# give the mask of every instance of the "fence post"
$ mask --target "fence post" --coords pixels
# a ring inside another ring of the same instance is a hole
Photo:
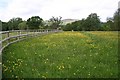
[[[28,30],[26,30],[27,33],[26,34],[28,38]]]
[[[9,36],[10,31],[8,31],[7,33],[7,37],[8,39],[10,35]],[[8,45],[9,43],[9,39],[7,41]]]
[[[0,51],[2,48],[2,41],[0,41]]]
[[[33,30],[33,36],[35,36],[35,30]]]
[[[37,30],[35,30],[35,36],[37,36]]]
[[[0,53],[1,55],[2,43],[2,31],[0,34],[0,41],[1,39],[0,44]]]
[[[18,31],[18,41],[20,38],[20,31]]]

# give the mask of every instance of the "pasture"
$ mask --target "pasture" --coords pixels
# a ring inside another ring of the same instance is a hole
[[[3,78],[117,78],[118,76],[118,32],[102,31],[84,31],[80,32],[65,32],[55,33],[44,35],[38,37],[32,38],[27,39],[23,41],[15,43],[7,47],[3,50],[2,56],[3,66],[2,64],[3,72]]]

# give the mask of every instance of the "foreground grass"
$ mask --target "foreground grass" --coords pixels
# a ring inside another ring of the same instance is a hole
[[[2,55],[3,61],[3,78],[52,78],[117,78],[118,72],[118,54],[117,56],[118,50],[118,36],[117,32],[62,32],[60,33],[50,34],[36,38],[33,38],[22,41],[11,45],[6,48],[3,52],[3,57]]]

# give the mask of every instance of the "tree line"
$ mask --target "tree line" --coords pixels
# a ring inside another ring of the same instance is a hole
[[[120,31],[120,9],[119,9],[114,13],[113,17],[109,18],[108,17],[106,22],[101,22],[99,17],[96,13],[92,13],[85,19],[80,20],[72,23],[70,23],[63,27],[63,30],[66,31],[72,31],[70,30],[79,31]]]
[[[32,17],[27,19],[27,21],[23,20],[21,20],[23,19],[19,17],[10,19],[8,22],[2,22],[0,19],[0,21],[2,24],[2,31],[13,30],[20,30],[35,29],[55,29],[59,28],[60,24],[62,21],[61,22],[62,17],[53,17],[48,20],[48,23],[46,23],[43,19],[38,16],[32,16]]]
[[[60,17],[53,17],[48,20],[49,21],[44,21],[41,17],[37,16],[32,16],[32,17],[27,19],[26,21],[19,17],[10,19],[8,22],[2,22],[0,19],[0,21],[2,24],[2,31],[13,30],[20,30],[35,29],[61,29],[65,31],[72,31],[70,30],[79,31],[117,31],[119,30],[120,32],[120,9],[119,9],[114,13],[113,17],[109,18],[108,17],[106,22],[101,22],[99,17],[96,13],[92,13],[89,15],[88,16],[86,19],[79,20],[71,23],[69,23],[66,25],[62,25],[62,17],[58,16]]]

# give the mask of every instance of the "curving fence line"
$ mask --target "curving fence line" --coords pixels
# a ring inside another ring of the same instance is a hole
[[[43,29],[39,30],[16,30],[8,31],[4,31],[0,32],[0,33],[2,36],[2,38],[0,40],[0,56],[4,48],[13,43],[20,41],[24,39],[28,39],[26,38],[31,37],[39,36],[41,34],[45,34],[57,32],[61,32],[61,30],[53,29]]]
[[[61,32],[63,30],[51,29],[42,29],[40,30],[19,30],[5,31],[1,31],[0,34],[0,79],[2,79],[2,53],[3,49],[13,43],[26,39],[32,37],[38,36],[44,34],[53,33],[57,32]]]

